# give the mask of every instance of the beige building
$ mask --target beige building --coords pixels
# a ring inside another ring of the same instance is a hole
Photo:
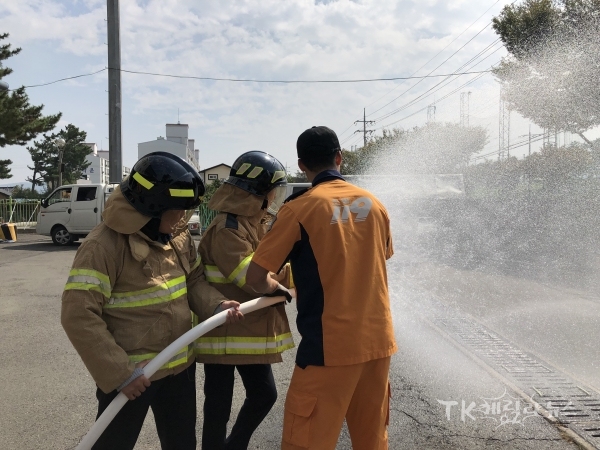
[[[222,181],[228,177],[230,173],[231,166],[222,163],[208,168],[207,168],[199,172],[199,173],[203,180],[205,185],[211,184],[214,180],[220,180]]]

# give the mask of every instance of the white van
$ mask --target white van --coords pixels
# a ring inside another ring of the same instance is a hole
[[[308,182],[304,182],[300,183],[287,183],[286,188],[287,188],[286,197],[286,198],[295,193],[306,188],[308,188],[312,186],[312,184]]]
[[[81,237],[85,237],[94,227],[102,221],[101,215],[106,200],[117,185],[89,184],[74,184],[61,186],[53,191],[50,196],[42,201],[36,227],[36,234],[51,236],[54,243],[61,246],[69,245]]]

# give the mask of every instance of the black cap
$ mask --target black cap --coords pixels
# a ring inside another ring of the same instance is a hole
[[[335,132],[329,128],[324,126],[314,126],[302,133],[297,140],[297,154],[300,159],[311,159],[311,157],[328,155],[340,150],[340,146],[339,141]]]

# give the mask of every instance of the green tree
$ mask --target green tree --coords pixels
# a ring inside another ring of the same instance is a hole
[[[386,132],[381,136],[376,137],[363,148],[358,150],[359,174],[364,173],[375,167],[380,172],[384,169],[393,171],[397,173],[459,173],[463,171],[472,155],[481,151],[487,142],[487,130],[482,127],[464,127],[454,123],[429,123],[424,126],[406,130],[397,129]]]
[[[205,193],[203,197],[203,202],[206,203],[208,202],[217,190],[223,183],[221,180],[217,179],[206,185]]]
[[[48,190],[52,190],[58,186],[59,174],[59,149],[55,142],[58,139],[62,139],[66,142],[63,148],[63,163],[64,167],[63,178],[63,184],[75,183],[80,178],[82,173],[90,164],[85,157],[91,153],[90,147],[84,144],[87,136],[86,132],[71,124],[69,124],[63,129],[56,133],[49,135],[44,134],[44,139],[39,142],[34,142],[33,146],[28,148],[34,164],[34,175],[27,181],[38,180],[40,178],[47,184]]]
[[[586,143],[591,144],[584,132],[600,124],[600,31],[600,0],[526,0],[522,5],[507,5],[499,16],[493,19],[493,27],[510,53],[493,72],[503,87],[503,98],[508,102],[509,107],[543,128],[558,131],[568,131],[579,135]]]
[[[24,145],[41,133],[47,132],[53,129],[60,118],[62,113],[46,116],[42,116],[43,105],[37,106],[30,105],[28,97],[23,86],[8,92],[0,90],[0,148],[10,145]],[[2,62],[20,52],[21,48],[11,49],[11,44],[2,44],[0,48],[0,80],[14,71],[10,68],[4,66]],[[0,179],[11,177],[9,165],[13,162],[9,160],[0,160]],[[0,41],[6,39],[9,35],[5,33],[0,35]]]
[[[293,175],[290,173],[287,174],[287,181],[288,183],[292,183],[307,182],[307,179],[305,173],[299,170],[296,170],[296,173]]]
[[[591,152],[578,143],[574,143],[567,147],[557,148],[552,145],[547,145],[537,152],[526,158],[524,162],[525,170],[533,179],[542,180],[544,188],[554,190],[561,187],[568,186],[575,180],[590,174],[592,170],[593,160]]]
[[[18,184],[13,190],[11,195],[13,198],[30,199],[40,199],[44,197],[44,195],[34,190],[24,188]]]
[[[0,179],[7,179],[12,177],[12,174],[10,174],[10,169],[8,166],[13,163],[12,162],[11,160],[0,160]]]

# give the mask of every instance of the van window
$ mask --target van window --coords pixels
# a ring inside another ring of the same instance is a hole
[[[71,194],[72,188],[71,187],[67,188],[60,189],[54,192],[48,199],[48,205],[51,205],[55,203],[62,202],[70,202],[71,198]]]
[[[295,186],[293,187],[292,188],[292,194],[294,194],[302,190],[306,189],[306,186]]]
[[[78,189],[76,201],[89,201],[94,200],[96,199],[96,195],[97,187],[79,187]]]

